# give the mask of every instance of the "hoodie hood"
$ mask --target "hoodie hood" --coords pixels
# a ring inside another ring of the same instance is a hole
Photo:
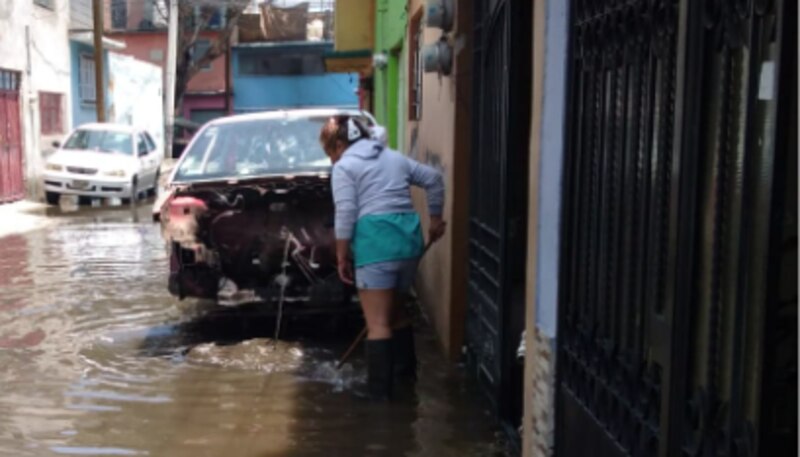
[[[384,147],[378,142],[372,140],[362,139],[351,145],[344,153],[343,157],[357,157],[364,160],[372,160],[378,157],[382,152]]]

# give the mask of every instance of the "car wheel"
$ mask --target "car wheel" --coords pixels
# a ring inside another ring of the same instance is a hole
[[[138,200],[139,195],[138,184],[138,179],[135,175],[132,180],[131,187],[130,197],[126,199],[123,199],[123,203],[128,204],[133,204],[135,205]]]
[[[47,204],[52,205],[59,205],[61,196],[59,193],[53,192],[45,192],[45,197]]]

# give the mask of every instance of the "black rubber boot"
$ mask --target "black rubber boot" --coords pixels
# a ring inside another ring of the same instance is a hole
[[[413,328],[410,324],[409,326],[393,330],[392,343],[392,349],[394,360],[394,374],[398,379],[408,381],[416,381],[417,377],[417,360],[415,348]]]
[[[393,382],[393,373],[394,369],[391,339],[384,339],[380,340],[366,340],[365,345],[368,377],[367,384],[368,395],[371,400],[378,401],[386,401],[392,398]]]

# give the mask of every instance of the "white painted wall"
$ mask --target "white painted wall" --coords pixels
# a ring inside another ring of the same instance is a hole
[[[110,122],[132,125],[147,130],[159,144],[163,143],[164,127],[162,87],[163,80],[161,67],[150,63],[138,60],[130,56],[110,52],[108,56],[109,76],[109,90],[110,106],[108,117]]]
[[[93,28],[92,5],[91,0],[68,0],[70,5],[70,18],[71,22],[70,29],[75,30],[87,30]]]
[[[41,198],[41,185],[38,181],[43,161],[42,157],[52,151],[51,141],[62,140],[63,135],[40,136],[38,93],[43,91],[63,94],[62,105],[62,116],[65,133],[71,128],[70,55],[68,33],[70,22],[70,0],[54,0],[52,10],[34,4],[33,0],[0,0],[0,68],[21,72],[21,123],[26,167],[25,172],[29,197]]]

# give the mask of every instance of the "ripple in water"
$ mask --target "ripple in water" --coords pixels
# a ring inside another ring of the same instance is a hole
[[[293,372],[299,368],[304,358],[304,352],[299,343],[276,341],[266,338],[258,338],[235,344],[206,343],[195,346],[189,350],[185,357],[186,362],[197,364],[244,370],[252,370],[270,373]]]

